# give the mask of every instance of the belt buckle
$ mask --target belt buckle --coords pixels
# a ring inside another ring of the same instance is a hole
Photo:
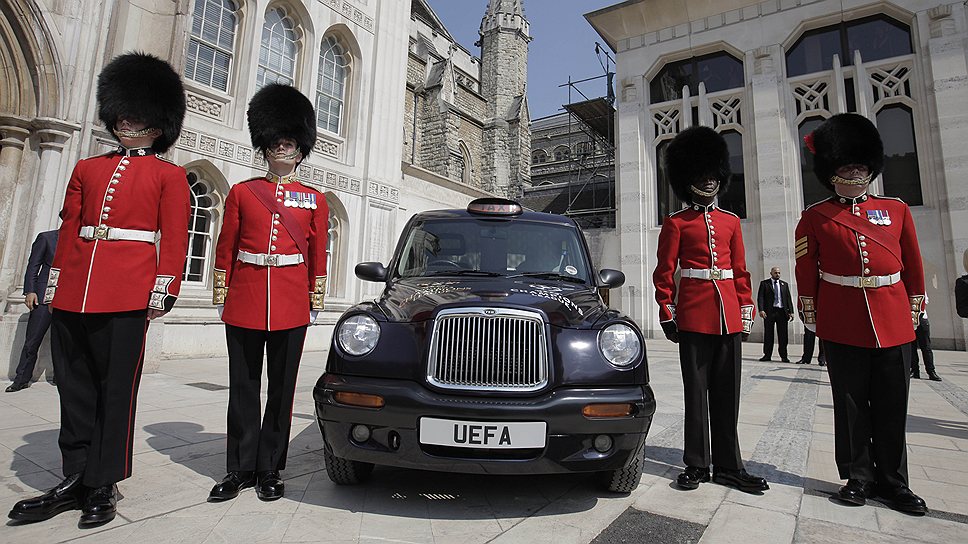
[[[265,257],[265,262],[266,266],[274,266],[272,267],[278,266],[278,255],[272,254],[267,254]]]
[[[877,288],[877,277],[873,276],[865,276],[860,278],[860,287],[865,288]]]
[[[710,279],[713,280],[722,280],[722,276],[723,270],[719,269],[711,269],[710,272]]]
[[[108,237],[108,233],[110,229],[107,225],[99,225],[94,228],[94,233],[92,238],[96,240],[106,240]]]

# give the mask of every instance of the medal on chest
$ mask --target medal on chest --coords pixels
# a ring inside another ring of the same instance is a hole
[[[887,210],[867,210],[867,217],[870,222],[876,225],[882,226],[886,226],[891,225],[892,221]]]
[[[312,193],[306,193],[294,191],[285,191],[284,205],[288,207],[308,209],[317,209],[318,205],[317,204],[316,195]]]

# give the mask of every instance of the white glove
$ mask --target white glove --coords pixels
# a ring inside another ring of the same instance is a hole
[[[221,305],[217,305],[217,309],[219,317],[221,320],[224,309],[224,305],[220,304]]]
[[[316,323],[315,322],[317,317],[319,313],[319,311],[315,310],[310,310],[310,324]]]

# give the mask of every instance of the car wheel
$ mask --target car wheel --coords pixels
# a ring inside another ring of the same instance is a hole
[[[326,470],[329,477],[333,482],[339,485],[353,485],[365,482],[371,475],[374,465],[369,463],[354,461],[338,457],[324,448],[324,461]]]
[[[638,486],[642,473],[644,462],[644,454],[645,440],[643,439],[627,465],[620,469],[612,471],[607,471],[602,474],[605,485],[609,491],[620,493],[631,493]]]

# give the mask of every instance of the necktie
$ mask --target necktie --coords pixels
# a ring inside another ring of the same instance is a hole
[[[781,308],[782,304],[780,294],[780,290],[778,280],[773,280],[774,294],[774,307]]]

